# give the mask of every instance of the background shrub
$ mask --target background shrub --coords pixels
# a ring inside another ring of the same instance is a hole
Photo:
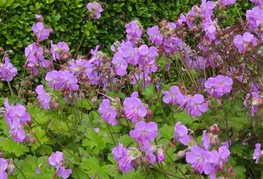
[[[158,23],[161,19],[176,20],[181,12],[186,12],[195,4],[200,4],[200,0],[161,0],[157,1],[149,0],[125,0],[103,1],[103,16],[98,20],[87,23],[88,17],[86,9],[86,4],[90,1],[84,0],[4,0],[0,0],[0,47],[3,47],[5,50],[12,49],[15,54],[11,59],[15,66],[20,70],[25,61],[23,57],[24,49],[26,46],[34,41],[34,35],[31,30],[32,25],[36,20],[33,14],[42,14],[46,24],[53,28],[54,32],[49,39],[55,39],[54,43],[61,41],[67,42],[71,48],[74,55],[74,49],[76,49],[83,34],[87,27],[86,35],[80,50],[82,54],[87,52],[98,44],[102,45],[107,52],[114,41],[122,39],[125,35],[125,24],[134,19],[138,19],[145,28],[152,26]],[[235,7],[227,8],[228,12],[226,13],[219,12],[224,20],[222,22],[229,25],[235,21],[239,15]],[[236,7],[239,9],[239,13],[243,16],[250,3],[244,0],[240,0]]]

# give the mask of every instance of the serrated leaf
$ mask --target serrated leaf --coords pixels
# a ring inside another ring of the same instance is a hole
[[[89,157],[91,158],[84,158],[80,166],[85,170],[87,171],[90,177],[99,178],[109,178],[109,174],[107,173],[111,173],[110,168],[107,166],[103,166],[101,167],[99,163],[99,161],[98,159],[94,157]]]
[[[173,112],[173,117],[177,120],[175,121],[180,121],[181,123],[185,125],[190,124],[193,122],[192,119],[192,117],[185,112],[187,111],[182,111],[174,113]]]
[[[156,94],[155,86],[152,82],[149,86],[143,89],[142,93],[147,100],[148,98],[148,100],[153,98],[157,95]]]
[[[9,138],[8,138],[4,140],[3,139],[0,143],[0,147],[3,149],[1,150],[9,154],[14,154],[18,157],[22,155],[27,152],[28,152],[28,149],[24,144],[16,142]]]
[[[24,175],[27,179],[44,178],[52,178],[52,177],[54,173],[54,169],[48,165],[47,166],[48,157],[46,156],[38,158],[34,157],[36,156],[32,156],[28,155],[24,160],[18,161],[20,162],[15,161],[20,168],[23,172],[23,174],[18,170],[14,170],[18,173],[17,177],[20,178],[24,178]],[[40,173],[36,173],[36,171],[38,168]]]
[[[133,140],[135,139],[133,139],[129,136],[127,134],[125,135],[124,135],[120,137],[120,141],[124,146],[128,146],[135,141]]]
[[[32,145],[32,149],[35,150],[39,147],[44,144],[48,141],[48,139],[46,135],[46,132],[42,129],[40,127],[36,127],[32,129],[32,130],[34,134],[33,138],[34,136],[36,139],[36,143]]]
[[[78,99],[78,103],[77,101],[79,107],[84,108],[87,110],[91,110],[93,107],[91,101],[87,101],[90,99]]]
[[[84,147],[85,145],[89,151],[95,154],[97,154],[103,150],[106,146],[106,142],[108,139],[108,137],[102,135],[97,133],[92,129],[88,129],[85,135],[86,138],[85,138],[82,143]]]
[[[71,134],[66,123],[67,122],[64,122],[59,120],[53,119],[55,120],[51,120],[48,125],[49,126],[47,127],[55,133],[65,135],[70,137],[71,135]]]
[[[166,125],[164,125],[159,129],[160,135],[166,139],[171,140],[169,139],[173,138],[174,132],[174,127],[173,126],[169,126],[165,124]]]

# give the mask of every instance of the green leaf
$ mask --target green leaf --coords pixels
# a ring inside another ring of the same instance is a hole
[[[19,167],[23,172],[23,173],[27,179],[33,179],[38,178],[42,179],[47,178],[52,178],[52,177],[54,173],[54,169],[48,165],[47,166],[48,157],[46,156],[38,158],[37,158],[34,156],[32,156],[28,155],[24,160],[17,162],[19,161],[15,161]],[[16,173],[18,174],[17,177],[20,178],[25,178],[19,170],[15,170],[15,175]],[[38,168],[40,172],[38,175],[36,172],[36,171]]]
[[[88,99],[78,99],[78,101],[77,102],[79,107],[84,108],[87,110],[91,110],[93,107],[92,102]]]
[[[148,87],[143,89],[142,93],[145,97],[145,98],[149,100],[149,99],[153,99],[156,95],[156,93],[155,86],[152,82]]]
[[[46,132],[42,129],[40,127],[36,127],[32,129],[32,130],[34,134],[33,138],[34,136],[36,139],[36,143],[32,145],[32,149],[35,150],[39,147],[44,144],[48,141],[48,139],[46,135]]]
[[[22,155],[27,152],[28,152],[28,149],[24,144],[16,142],[9,138],[5,138],[7,139],[1,141],[0,144],[1,149],[2,147],[2,151],[6,152],[8,154],[14,154],[18,157]]]
[[[125,135],[124,135],[120,137],[120,141],[124,146],[128,146],[135,141],[133,140],[135,139],[133,139],[129,136],[127,134]]]
[[[106,146],[106,141],[109,140],[107,136],[104,136],[99,133],[97,133],[92,129],[88,129],[85,135],[85,138],[82,143],[84,147],[85,145],[89,151],[95,154],[97,154],[103,150]]]
[[[51,120],[48,125],[48,128],[54,132],[55,133],[65,135],[70,137],[71,135],[71,134],[67,125],[66,122],[60,120],[54,119],[55,120]]]
[[[83,158],[83,160],[81,164],[80,163],[81,168],[82,168],[87,171],[90,177],[99,178],[109,178],[109,173],[111,176],[114,175],[111,170],[110,167],[106,166],[106,165],[101,167],[99,163],[99,162],[98,158],[92,157],[88,158]],[[116,171],[116,168],[115,169]]]
[[[173,138],[174,132],[174,127],[173,126],[169,126],[166,124],[164,125],[159,129],[160,135],[166,139],[171,140],[169,139]]]
[[[5,5],[7,1],[8,0],[0,0],[0,7]]]
[[[237,178],[246,178],[246,168],[243,166],[235,166],[234,168],[234,172]]]
[[[175,121],[180,121],[181,123],[185,125],[190,124],[192,124],[193,121],[191,116],[184,110],[185,111],[181,111],[179,112],[173,113],[173,117],[177,120]]]
[[[242,143],[236,142],[235,143],[231,145],[231,153],[235,154],[241,157],[243,156],[243,149],[244,147],[240,144]]]

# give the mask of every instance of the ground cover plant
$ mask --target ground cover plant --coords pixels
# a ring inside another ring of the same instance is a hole
[[[210,1],[202,0],[199,5],[194,5],[190,11],[171,21],[165,19],[150,27],[145,28],[137,19],[133,20],[125,25],[126,37],[110,46],[111,53],[103,52],[103,45],[94,47],[87,55],[79,53],[84,36],[80,40],[76,49],[71,53],[71,48],[65,41],[57,42],[49,37],[54,33],[50,26],[45,23],[45,17],[35,13],[35,21],[31,29],[35,37],[24,49],[24,64],[19,71],[12,63],[13,50],[1,48],[0,78],[10,93],[1,96],[0,124],[0,178],[155,178],[260,178],[262,173],[261,148],[262,138],[263,68],[263,0],[251,0],[253,6],[245,12],[245,18],[241,14],[236,24],[224,26],[220,15],[229,7],[236,7],[235,0],[226,0]],[[88,20],[87,25],[103,17],[103,2],[87,2]]]

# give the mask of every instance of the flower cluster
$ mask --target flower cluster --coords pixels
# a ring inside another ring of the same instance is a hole
[[[26,109],[23,105],[19,104],[13,105],[9,105],[8,99],[6,99],[4,103],[6,111],[5,118],[6,116],[6,121],[9,126],[10,130],[9,132],[10,136],[13,136],[13,139],[17,142],[24,142],[22,141],[26,138],[26,134],[23,128],[29,121],[30,123],[31,118],[30,114],[26,111]]]
[[[78,90],[79,86],[77,83],[78,83],[78,79],[74,76],[74,74],[67,70],[61,71],[63,70],[58,71],[54,70],[53,71],[47,72],[46,76],[46,80],[51,87],[57,90],[67,90],[69,91]]]
[[[31,43],[33,44],[28,45],[25,49],[25,55],[27,60],[25,66],[27,70],[32,71],[30,72],[34,75],[36,75],[38,74],[40,69],[43,68],[47,68],[51,66],[51,62],[50,61],[45,59],[44,56],[44,51],[42,47],[40,46],[35,42]]]
[[[60,42],[57,44],[53,44],[52,40],[51,42],[51,47],[50,51],[52,55],[53,60],[60,60],[61,57],[66,56],[66,55],[69,51],[70,49],[66,42]]]
[[[0,79],[4,81],[8,81],[8,82],[13,80],[14,76],[18,75],[17,74],[17,69],[13,66],[8,57],[5,57],[4,59],[4,63],[0,63]]]
[[[140,157],[141,154],[140,153],[137,149],[133,148],[128,149],[122,146],[124,145],[120,143],[117,147],[113,148],[112,153],[114,156],[114,160],[118,162],[118,166],[122,171],[124,173],[130,172],[134,166],[135,165],[134,160]]]
[[[133,21],[132,21],[129,23],[125,25],[127,36],[126,36],[128,40],[132,41],[136,42],[135,41],[140,39],[143,31],[142,25],[138,22],[140,21],[135,20]]]
[[[63,157],[63,153],[59,151],[57,151],[51,155],[48,159],[49,164],[57,169],[56,170],[56,171],[54,176],[58,176],[64,179],[67,179],[70,175],[72,173],[71,169],[66,169],[66,168],[63,164],[64,160]]]
[[[138,97],[138,93],[137,92],[133,92],[131,96],[132,97],[127,97],[125,98],[123,103],[124,105],[124,113],[126,117],[132,121],[132,123],[136,123],[139,120],[143,120],[147,113],[147,109],[146,108]]]
[[[164,103],[176,105],[179,105],[181,109],[187,108],[186,109],[187,113],[194,117],[203,115],[201,114],[205,112],[208,110],[208,104],[205,100],[202,94],[195,94],[194,96],[190,96],[184,95],[180,92],[180,90],[178,86],[173,86],[169,89],[171,90],[163,91],[164,97],[163,95],[163,99]]]
[[[235,37],[233,42],[240,52],[245,52],[249,49],[247,48],[252,48],[256,46],[257,46],[257,40],[254,36],[254,35],[248,32],[246,32],[242,35],[238,35]]]
[[[158,45],[162,44],[163,39],[163,35],[161,34],[158,26],[156,25],[152,27],[147,29],[147,33],[151,42],[154,44]]]
[[[91,74],[93,70],[93,68],[92,64],[88,61],[84,59],[77,59],[75,62],[74,60],[70,62],[69,67],[71,72],[78,77],[83,80],[88,78]]]
[[[156,161],[161,162],[165,159],[163,147],[159,145],[155,146],[150,145],[150,141],[153,141],[157,136],[158,127],[156,123],[155,122],[151,122],[147,123],[143,121],[142,121],[135,123],[135,127],[134,129],[130,131],[130,136],[136,140],[140,145],[140,151],[135,148],[128,148],[123,147],[123,144],[119,144],[118,146],[114,148],[112,152],[114,156],[114,158],[118,163],[119,168],[121,169],[123,173],[129,172],[133,168],[137,167],[140,165],[147,165],[151,164],[153,165]]]
[[[204,83],[207,93],[214,97],[221,97],[225,94],[230,92],[232,88],[233,82],[232,78],[225,76],[221,75],[219,75],[215,77],[211,77]]]
[[[263,19],[262,16],[261,16],[263,12],[263,8],[261,6],[257,6],[250,10],[247,10],[246,14],[246,18],[248,22],[249,28],[252,30],[256,30],[261,27],[263,23]],[[256,4],[263,4],[259,2],[259,3]]]
[[[227,162],[230,155],[230,151],[227,147],[223,145],[218,148],[218,150],[215,150],[209,151],[210,145],[211,142],[209,137],[206,135],[206,131],[204,131],[202,137],[203,147],[201,147],[197,145],[191,146],[190,151],[186,152],[186,161],[192,165],[192,168],[201,174],[204,173],[211,176],[209,177],[212,178],[216,178],[216,171],[224,171],[224,164]]]

